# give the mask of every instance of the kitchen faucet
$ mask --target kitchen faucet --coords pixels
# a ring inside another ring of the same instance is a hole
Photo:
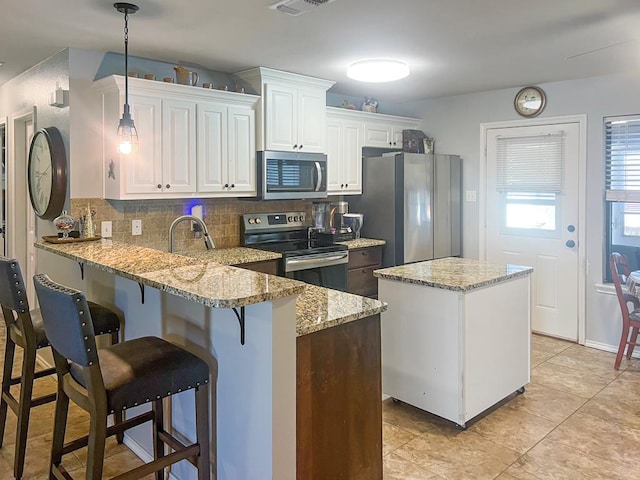
[[[191,215],[183,215],[178,217],[174,220],[170,226],[169,231],[169,252],[173,254],[174,242],[174,234],[176,226],[183,221],[188,220],[195,222],[200,226],[203,232],[204,239],[205,245],[207,249],[214,249],[215,246],[209,234],[206,224],[199,218],[195,216]]]

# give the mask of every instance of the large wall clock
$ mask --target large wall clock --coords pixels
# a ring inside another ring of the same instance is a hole
[[[533,86],[529,86],[521,89],[516,95],[514,101],[514,108],[521,116],[530,118],[539,115],[544,110],[546,103],[546,96],[543,90],[538,87]]]
[[[67,168],[66,153],[62,137],[58,129],[54,127],[39,129],[33,136],[30,147],[28,161],[28,183],[30,200],[36,215],[43,219],[52,220],[60,214],[63,208],[66,197],[67,181]]]

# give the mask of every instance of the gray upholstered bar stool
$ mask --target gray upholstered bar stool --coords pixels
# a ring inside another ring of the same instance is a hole
[[[30,413],[31,408],[56,400],[55,394],[32,398],[34,380],[56,373],[54,368],[36,371],[36,350],[50,346],[38,313],[30,314],[25,286],[19,265],[16,260],[0,256],[0,303],[6,327],[6,340],[0,401],[0,448],[3,442],[8,406],[17,415],[17,429],[15,443],[14,468],[14,478],[21,479],[23,472]],[[112,343],[118,343],[118,335],[120,328],[120,318],[114,311],[90,301],[89,306],[94,323],[95,333],[109,335]],[[23,348],[23,361],[21,375],[12,377],[16,346]],[[10,392],[10,386],[20,384],[19,399]],[[121,416],[116,416],[116,422],[120,421]],[[117,439],[122,442],[122,435]]]
[[[58,395],[56,403],[51,460],[51,479],[71,479],[62,464],[62,456],[88,444],[86,480],[102,480],[105,441],[107,437],[147,421],[152,420],[154,460],[117,477],[118,480],[134,480],[155,472],[158,480],[162,480],[164,468],[186,458],[197,468],[199,480],[210,479],[208,394],[209,368],[203,360],[182,348],[156,337],[141,337],[97,350],[89,309],[83,293],[53,282],[48,276],[39,273],[34,279],[46,333],[52,347],[58,379]],[[196,442],[187,446],[164,430],[162,398],[195,388]],[[90,434],[64,445],[69,398],[90,414]],[[107,428],[107,414],[124,410],[151,402],[152,410]],[[165,456],[165,444],[174,451]]]

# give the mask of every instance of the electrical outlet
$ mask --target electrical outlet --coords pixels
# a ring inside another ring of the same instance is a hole
[[[475,190],[467,190],[466,193],[466,201],[469,202],[475,202],[477,201],[477,197],[476,192]]]
[[[142,235],[142,224],[141,220],[137,219],[136,220],[132,220],[132,235],[136,236],[137,235]]]
[[[112,237],[112,222],[110,221],[102,221],[101,224],[101,236],[104,238],[108,238]]]

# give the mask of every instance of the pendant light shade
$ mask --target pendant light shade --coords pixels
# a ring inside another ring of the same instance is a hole
[[[113,5],[119,12],[124,14],[125,25],[124,26],[124,49],[125,69],[124,73],[125,77],[125,103],[122,117],[119,123],[117,134],[118,138],[118,153],[127,155],[136,152],[138,148],[138,137],[133,118],[131,116],[128,101],[128,15],[133,14],[139,10],[138,6],[128,3],[122,3],[118,2]]]
[[[352,79],[365,82],[376,83],[390,82],[409,76],[409,67],[406,62],[392,59],[367,59],[355,62],[350,65],[347,70],[347,76]]]

